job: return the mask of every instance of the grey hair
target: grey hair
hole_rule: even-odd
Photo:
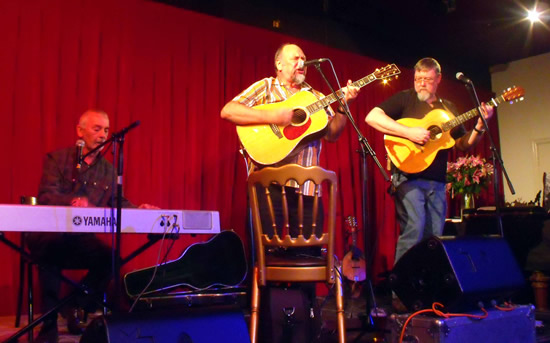
[[[436,72],[436,74],[441,74],[441,67],[437,60],[434,60],[436,59],[430,57],[426,57],[418,61],[414,67],[415,71],[429,70],[434,69]]]

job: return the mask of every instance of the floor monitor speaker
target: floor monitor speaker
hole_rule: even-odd
[[[442,303],[448,312],[478,310],[481,304],[488,308],[493,300],[499,301],[508,297],[524,286],[524,277],[505,239],[493,236],[491,237],[465,237],[461,238],[447,237],[433,237],[417,244],[407,251],[396,264],[390,275],[390,284],[393,290],[410,312],[431,307],[434,302]]]
[[[81,338],[80,343],[96,343],[119,342],[131,343],[156,342],[193,343],[227,342],[240,343],[250,343],[248,331],[243,315],[240,311],[196,311],[192,309],[181,311],[144,312],[120,314],[103,316],[94,319],[86,329]]]

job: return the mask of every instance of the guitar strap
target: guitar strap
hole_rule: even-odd
[[[274,102],[273,95],[271,91],[271,83],[269,79],[267,79],[265,80],[266,86],[266,99],[267,103],[271,103]]]
[[[446,111],[454,115],[455,115],[454,112],[449,109],[445,104],[445,100],[441,99],[443,98],[438,97],[438,101],[440,102],[444,109]]]

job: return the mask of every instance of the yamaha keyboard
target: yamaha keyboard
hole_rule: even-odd
[[[113,212],[110,208],[97,208],[54,206],[24,205],[10,205],[0,204],[0,231],[37,232],[100,233],[110,233],[116,229],[116,208]],[[161,234],[165,233],[196,234],[214,234],[220,232],[219,212],[213,211],[146,209],[122,208],[122,214],[121,233],[146,233]]]

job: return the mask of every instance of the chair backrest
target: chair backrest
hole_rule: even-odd
[[[328,171],[320,167],[304,167],[294,164],[290,164],[280,167],[268,167],[252,173],[248,179],[248,189],[254,228],[254,241],[260,278],[260,284],[265,284],[265,269],[266,265],[265,252],[266,248],[279,247],[289,248],[306,247],[321,247],[326,249],[326,280],[330,283],[334,282],[334,245],[337,189],[337,177],[333,171]],[[292,180],[301,186],[309,182],[314,191],[312,196],[305,196],[300,189],[289,186],[282,187]],[[280,199],[273,199],[269,186],[280,187]],[[322,208],[321,187],[327,204],[327,208]],[[322,228],[317,226],[319,216],[324,216]],[[305,221],[304,213],[311,213],[311,220]],[[288,203],[291,196],[297,200],[294,205]],[[268,212],[263,214],[264,219],[262,223],[261,207]],[[275,215],[277,206],[279,209],[278,216]],[[261,206],[261,200],[267,205]],[[297,218],[291,218],[292,212]],[[266,228],[266,224],[272,226]],[[294,210],[291,206],[295,206]]]

